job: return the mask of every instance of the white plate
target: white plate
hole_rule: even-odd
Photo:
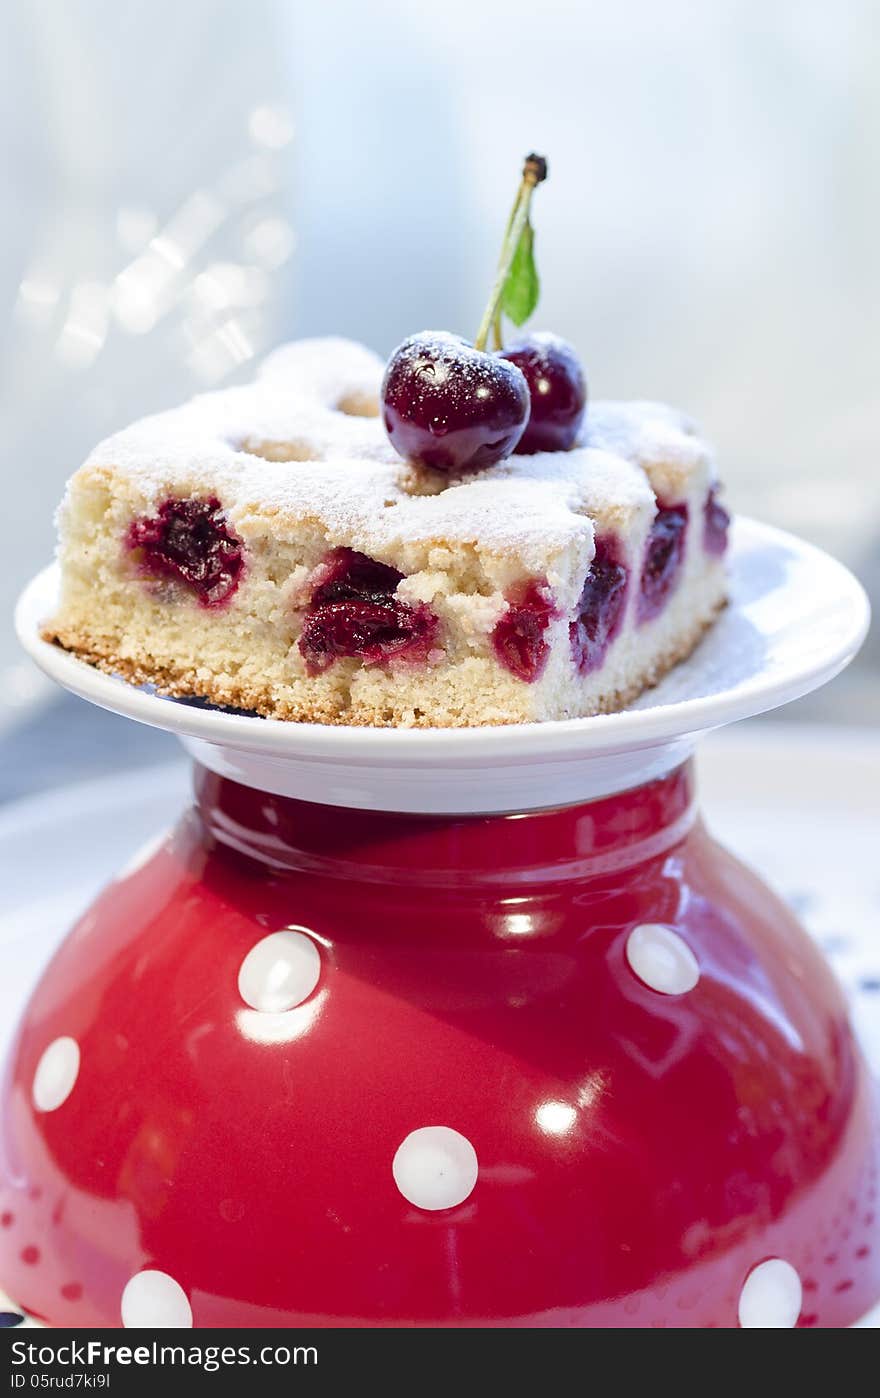
[[[692,656],[627,711],[593,718],[485,728],[408,730],[359,728],[283,722],[203,709],[166,699],[101,672],[39,638],[41,622],[53,612],[59,579],[54,566],[38,575],[24,591],[15,614],[19,636],[28,653],[50,677],[80,696],[113,711],[177,734],[200,761],[217,771],[259,788],[321,802],[369,808],[427,812],[523,810],[581,800],[652,778],[686,755],[697,733],[770,709],[799,697],[835,676],[856,653],[867,631],[870,609],[864,590],[848,570],[820,550],[790,535],[742,518],[735,524],[730,560],[731,604]]]

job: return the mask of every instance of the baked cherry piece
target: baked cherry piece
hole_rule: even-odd
[[[545,668],[551,648],[545,638],[548,625],[559,614],[549,594],[547,582],[530,581],[509,594],[507,610],[495,625],[491,638],[496,657],[513,675],[527,683],[532,683],[539,679]]]
[[[515,449],[518,454],[530,454],[543,451],[569,450],[575,443],[584,417],[587,400],[587,386],[578,356],[570,344],[553,333],[539,332],[528,336],[499,352],[501,357],[515,364],[526,378],[530,395],[530,414],[527,426]]]
[[[402,457],[416,464],[454,473],[490,467],[514,450],[522,435],[529,417],[529,390],[524,376],[516,366],[477,350],[462,338],[443,332],[423,332],[404,341],[392,354],[383,379],[380,400],[385,429],[394,448]]]
[[[156,515],[137,518],[127,530],[126,543],[129,550],[138,554],[137,561],[142,572],[150,577],[170,577],[190,588],[204,607],[215,607],[229,600],[240,583],[244,568],[243,543],[229,527],[219,499],[212,497],[207,499],[188,499],[170,498],[161,504]]]
[[[371,663],[393,660],[410,664],[426,663],[434,645],[439,622],[435,613],[424,604],[411,605],[397,598],[395,592],[404,575],[391,567],[352,550],[339,549],[332,552],[316,572],[310,603],[298,644],[310,677],[325,672],[336,659],[348,657]]]
[[[719,487],[713,485],[709,491],[704,506],[704,527],[703,540],[705,550],[712,555],[721,556],[726,551],[731,520],[729,513],[717,498]]]
[[[595,553],[578,606],[576,620],[570,624],[570,637],[573,660],[580,675],[590,674],[601,666],[610,643],[618,634],[623,618],[628,588],[629,572],[619,557],[617,540],[612,536],[602,536],[596,540]]]
[[[683,560],[688,517],[688,505],[663,506],[658,500],[658,509],[648,537],[642,570],[636,620],[641,624],[657,616],[665,604],[678,579]]]
[[[353,600],[386,604],[395,592],[404,575],[394,568],[348,548],[337,548],[329,554],[313,575],[310,601],[312,606]]]

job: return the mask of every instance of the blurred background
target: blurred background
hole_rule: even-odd
[[[231,0],[7,0],[0,19],[0,182],[6,214],[0,232],[2,471],[13,502],[0,573],[0,797],[10,798],[122,765],[175,755],[171,741],[54,695],[16,649],[9,616],[19,587],[52,554],[52,512],[66,479],[96,440],[135,417],[251,373],[254,360],[280,339],[299,334],[350,333],[385,353],[408,332],[430,325],[474,333],[524,151],[547,151],[552,175],[537,197],[536,220],[543,298],[535,324],[553,328],[580,346],[594,396],[667,398],[696,416],[716,443],[732,506],[795,530],[835,552],[859,574],[880,606],[880,82],[880,32],[874,0],[734,0],[596,3],[447,0],[439,7],[398,0],[250,0],[246,7]],[[880,721],[880,647],[875,636],[845,677],[785,712],[783,720],[863,725]]]

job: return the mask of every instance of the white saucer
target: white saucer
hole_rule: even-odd
[[[74,693],[112,711],[177,734],[191,754],[211,769],[261,789],[317,802],[367,808],[431,813],[527,810],[593,798],[660,775],[689,754],[697,734],[790,702],[831,679],[853,658],[866,634],[870,608],[864,591],[849,571],[822,551],[786,533],[744,518],[736,521],[730,558],[731,604],[690,659],[627,711],[593,718],[491,728],[396,730],[289,723],[200,708],[163,698],[105,674],[40,638],[40,624],[53,611],[58,585],[57,567],[46,568],[25,588],[15,613],[18,633],[24,647],[44,672]]]

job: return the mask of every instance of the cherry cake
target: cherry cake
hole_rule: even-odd
[[[144,420],[102,443],[71,480],[59,514],[62,597],[45,635],[98,666],[171,696],[192,696],[286,720],[385,726],[472,726],[584,716],[619,709],[689,654],[725,601],[724,551],[728,524],[708,446],[680,414],[654,403],[591,403],[573,446],[566,450],[525,450],[459,474],[401,459],[389,441],[378,406],[383,365],[370,351],[344,340],[299,341],[272,354],[254,383],[197,397],[182,407]]]

